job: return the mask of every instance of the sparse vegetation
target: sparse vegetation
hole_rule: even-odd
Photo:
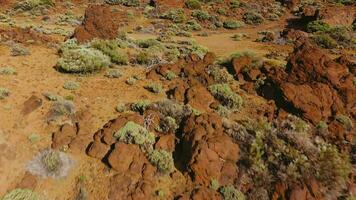
[[[201,4],[199,0],[185,0],[185,5],[190,9],[201,9]]]
[[[233,92],[228,84],[217,84],[209,86],[209,90],[213,95],[216,98],[220,101],[221,101],[223,105],[227,106],[229,108],[233,109],[237,109],[241,107],[243,103],[242,97]]]
[[[166,12],[162,15],[161,14],[161,18],[166,19],[168,19],[176,23],[181,23],[185,21],[186,19],[184,12],[184,10],[180,9],[173,9],[171,10],[170,10]]]
[[[230,21],[226,21],[223,23],[223,27],[227,29],[235,29],[239,28],[243,26],[243,23],[239,21],[228,20]]]
[[[350,130],[353,128],[353,123],[352,121],[348,116],[344,115],[337,115],[335,119],[345,127],[345,129]]]
[[[41,199],[38,194],[29,189],[16,189],[12,190],[6,194],[1,198],[0,199],[3,200],[39,200]]]
[[[68,81],[64,83],[63,88],[69,90],[76,90],[80,88],[80,84],[74,81]]]
[[[192,16],[199,20],[200,21],[202,21],[209,20],[211,17],[209,13],[205,11],[201,10],[195,10],[192,12]]]
[[[8,89],[0,87],[0,100],[2,100],[9,96],[10,95],[10,91]]]
[[[105,75],[106,77],[111,78],[119,78],[123,75],[122,74],[119,70],[115,69],[110,69],[110,71],[109,69]]]
[[[325,32],[330,31],[331,28],[330,25],[325,22],[318,20],[310,22],[307,25],[307,31],[312,33],[315,32]]]
[[[159,93],[163,90],[162,85],[162,84],[157,82],[155,83],[151,83],[148,85],[144,87],[151,92],[155,93]]]
[[[43,178],[49,177],[57,179],[63,178],[67,176],[74,163],[74,162],[69,156],[64,153],[57,150],[50,149],[46,149],[38,153],[27,165],[27,170],[31,173],[38,176],[45,177]]]
[[[164,150],[154,150],[149,153],[148,158],[151,163],[157,167],[159,171],[165,174],[172,172],[174,169],[174,163],[172,155],[173,154]]]
[[[0,70],[0,75],[16,75],[17,73],[16,69],[12,67],[1,67]]]
[[[139,101],[131,105],[131,109],[134,111],[142,113],[146,110],[151,103],[149,100],[139,100]]]
[[[37,9],[43,9],[54,6],[54,2],[53,4],[52,0],[26,0],[22,1],[19,1],[15,6],[15,10],[28,11],[33,11]]]
[[[69,73],[87,73],[94,72],[106,67],[110,64],[110,58],[102,53],[101,51],[95,49],[80,47],[81,48],[65,50],[62,55],[60,59],[58,60],[57,65],[60,71],[66,72]]]
[[[30,53],[28,49],[19,44],[13,44],[11,47],[11,55],[14,56],[23,56],[30,55]]]
[[[313,36],[313,40],[320,46],[324,48],[331,49],[337,47],[337,42],[332,38],[328,35],[326,34],[319,34],[321,35],[317,35]]]
[[[127,54],[121,51],[118,45],[115,41],[107,40],[95,40],[91,42],[91,46],[94,48],[99,50],[106,55],[110,57],[111,61],[112,62],[117,64],[124,65],[128,63],[128,58]]]
[[[250,24],[259,24],[263,23],[264,19],[259,13],[253,11],[249,11],[244,14],[243,18],[245,22],[245,23]]]
[[[172,132],[174,133],[179,127],[175,119],[169,116],[168,116],[164,117],[164,118],[160,120],[160,130],[164,133],[172,133]]]
[[[119,4],[131,7],[136,7],[140,5],[140,1],[138,0],[105,0],[105,2],[112,5],[116,5]]]
[[[142,126],[131,121],[130,121],[126,123],[124,127],[123,127],[115,133],[114,132],[114,137],[119,141],[126,142],[124,143],[131,144],[135,144],[139,145],[142,149],[146,151],[152,149],[155,142],[155,135],[147,130]]]
[[[236,190],[233,186],[229,185],[230,186],[225,186],[221,187],[219,191],[223,197],[224,200],[245,200],[245,198],[244,194],[240,191]]]

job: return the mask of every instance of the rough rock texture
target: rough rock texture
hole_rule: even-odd
[[[85,17],[82,25],[75,29],[73,37],[77,39],[80,42],[84,42],[89,41],[95,38],[110,39],[115,39],[118,35],[119,28],[127,23],[127,13],[124,11],[113,11],[111,7],[107,5],[89,5],[85,12]]]
[[[331,59],[321,50],[306,42],[297,47],[290,57],[286,70],[278,68],[272,68],[266,69],[268,78],[281,90],[284,101],[290,103],[289,110],[293,110],[296,114],[300,114],[306,119],[315,124],[322,120],[326,120],[332,117],[337,113],[355,115],[356,90],[352,82],[354,75],[350,73],[348,67],[340,64]]]
[[[22,114],[24,115],[28,115],[29,114],[37,109],[42,106],[42,99],[34,95],[32,95],[29,99],[24,102],[24,106],[22,110]]]
[[[333,7],[328,7],[321,9],[317,11],[317,18],[322,20],[327,23],[334,26],[338,25],[349,26],[352,24],[356,17],[356,7],[354,6],[341,7],[339,6],[331,6]]]
[[[12,40],[15,42],[21,43],[25,43],[31,41],[42,43],[45,43],[56,42],[56,39],[52,38],[51,37],[37,32],[29,28],[12,28],[10,29],[0,29],[0,41],[5,41]]]
[[[198,117],[193,116],[189,118],[184,126],[183,142],[181,154],[185,154],[183,159],[185,159],[185,166],[187,166],[187,170],[195,183],[207,186],[209,185],[212,179],[216,179],[222,184],[232,184],[238,173],[236,163],[239,158],[239,148],[237,144],[233,143],[230,137],[226,136],[223,132],[221,118],[216,114],[203,114]]]

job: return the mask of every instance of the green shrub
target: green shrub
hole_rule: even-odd
[[[125,82],[129,85],[134,85],[136,82],[138,80],[133,77],[129,77]]]
[[[30,53],[28,49],[23,46],[19,44],[13,44],[11,47],[11,55],[14,56],[21,56],[30,55]]]
[[[328,125],[325,121],[321,121],[317,124],[316,128],[318,132],[324,132],[328,130]]]
[[[161,83],[151,83],[148,85],[144,87],[151,92],[155,93],[159,93],[163,90],[162,85]]]
[[[16,75],[17,73],[16,69],[12,67],[3,67],[1,68],[0,69],[0,75]]]
[[[123,75],[122,74],[119,70],[115,69],[110,69],[110,71],[109,69],[105,75],[106,77],[111,78],[119,78]]]
[[[64,83],[63,88],[69,90],[76,90],[80,88],[80,84],[76,82],[72,81],[68,81]]]
[[[348,179],[349,174],[351,170],[351,166],[349,158],[347,154],[348,153],[340,153],[336,147],[332,145],[328,144],[323,144],[320,148],[320,152],[318,156],[318,163],[319,167],[317,176],[318,180],[325,184],[326,185],[345,185],[345,184]]]
[[[226,15],[227,13],[226,9],[224,8],[218,8],[217,13],[221,15]]]
[[[185,5],[190,9],[201,9],[201,5],[199,0],[185,0]]]
[[[352,30],[355,31],[356,31],[356,21],[355,19],[352,25]]]
[[[307,31],[312,33],[315,32],[326,32],[330,31],[331,28],[330,25],[325,22],[318,20],[310,22],[307,25]]]
[[[216,109],[216,112],[222,117],[227,117],[229,116],[231,112],[230,109],[224,106],[220,105],[218,105]]]
[[[223,197],[224,200],[245,200],[245,195],[240,191],[236,190],[233,186],[229,185],[230,186],[225,186],[221,187],[219,191]]]
[[[344,115],[337,115],[335,118],[336,120],[342,124],[345,128],[345,129],[350,130],[353,128],[353,123],[352,121],[348,116]]]
[[[110,58],[102,53],[101,51],[95,49],[80,47],[82,48],[75,49],[71,49],[64,51],[60,59],[58,60],[57,65],[59,70],[64,72],[71,73],[87,73],[94,72],[106,67],[110,64]]]
[[[203,58],[209,50],[208,48],[201,45],[198,45],[200,44],[194,42],[190,48],[190,53],[198,55],[201,58]]]
[[[232,9],[240,7],[240,2],[237,0],[230,0],[230,8],[232,8]]]
[[[148,156],[149,161],[155,166],[156,166],[159,171],[165,174],[172,172],[174,169],[174,163],[172,153],[168,152],[164,150],[154,150],[150,152]]]
[[[205,11],[201,10],[195,10],[192,12],[192,16],[199,20],[200,21],[202,21],[209,20],[211,17],[209,13]]]
[[[53,172],[53,171],[57,171],[62,164],[60,159],[59,152],[57,151],[51,151],[47,154],[46,154],[42,157],[42,161],[47,170]]]
[[[109,40],[95,40],[91,42],[91,47],[92,47],[99,50],[106,55],[110,57],[112,62],[117,64],[121,64],[124,65],[128,63],[128,57],[126,53],[121,52],[118,45],[115,41]]]
[[[115,133],[114,132],[114,137],[119,141],[124,142],[128,144],[134,144],[139,145],[142,149],[147,150],[153,148],[153,144],[155,143],[155,135],[140,125],[135,123],[136,122],[129,121],[119,130]]]
[[[199,31],[202,29],[201,25],[195,20],[189,20],[187,23],[187,28],[188,30]]]
[[[162,14],[164,15],[161,15],[161,18],[166,19],[168,19],[176,23],[180,23],[184,22],[186,18],[184,12],[184,10],[182,9],[172,9],[168,11]]]
[[[25,1],[21,1],[16,4],[15,7],[16,10],[29,11],[36,9],[47,7],[49,7],[54,6],[54,2],[53,4],[52,0],[23,0]]]
[[[169,116],[167,116],[162,119],[161,118],[160,125],[160,129],[163,133],[167,133],[171,132],[174,133],[179,127],[175,119]]]
[[[105,0],[105,1],[107,4],[116,5],[120,4],[123,5],[131,7],[136,7],[140,5],[140,1],[138,0]]]
[[[210,186],[209,187],[213,190],[217,191],[220,187],[220,184],[218,180],[216,179],[211,179]]]
[[[234,80],[233,76],[228,72],[226,68],[222,68],[215,66],[213,67],[211,67],[209,71],[211,73],[209,74],[213,76],[215,82],[220,83],[227,83],[233,80]]]
[[[165,78],[168,80],[172,80],[178,77],[175,73],[169,70],[168,70],[165,75]]]
[[[337,46],[337,42],[332,38],[328,35],[326,34],[319,34],[321,35],[317,35],[313,36],[313,40],[321,47],[329,49],[336,48]]]
[[[263,23],[264,19],[259,13],[252,11],[248,11],[250,12],[245,13],[243,17],[243,18],[245,22],[245,23],[250,24],[259,24]]]
[[[115,110],[120,113],[127,111],[126,110],[126,105],[124,103],[120,103],[116,106]]]
[[[0,199],[3,200],[40,200],[41,198],[35,193],[32,190],[28,189],[14,189],[6,194],[1,198]]]
[[[4,99],[10,95],[10,91],[8,89],[0,87],[0,100]]]
[[[230,21],[226,21],[223,23],[223,27],[227,29],[235,29],[239,28],[243,26],[243,23],[239,21],[229,20]]]
[[[139,100],[139,101],[131,105],[131,108],[133,111],[142,113],[150,106],[151,102],[148,100]]]
[[[243,103],[242,97],[238,95],[232,91],[228,84],[217,84],[209,86],[209,90],[213,95],[216,98],[220,101],[221,101],[223,105],[228,107],[229,108],[233,109],[237,109],[241,107]]]

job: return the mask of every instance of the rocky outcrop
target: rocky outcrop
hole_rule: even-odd
[[[356,17],[356,7],[354,6],[333,6],[329,7],[326,7],[317,11],[317,13],[316,17],[321,20],[333,26],[341,26],[339,25],[346,26],[351,26]]]
[[[120,27],[127,24],[127,15],[126,11],[114,11],[110,6],[106,5],[91,5],[86,9],[83,24],[76,28],[72,37],[76,38],[80,42],[86,42],[91,40],[95,38],[110,39],[114,39],[118,36],[118,32]]]

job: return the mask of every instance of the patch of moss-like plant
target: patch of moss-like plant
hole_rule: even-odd
[[[182,9],[172,9],[166,12],[161,15],[161,18],[166,19],[168,19],[176,23],[180,23],[184,22],[186,18],[184,12],[184,10]]]
[[[115,41],[107,40],[95,40],[91,42],[91,47],[92,47],[99,50],[105,54],[106,55],[110,57],[111,61],[112,62],[118,64],[124,65],[128,63],[128,57],[126,53],[120,51],[120,49],[118,45]]]
[[[193,9],[201,9],[201,4],[199,0],[185,0],[185,4],[187,8],[195,10]]]
[[[59,179],[67,176],[74,163],[74,161],[66,154],[57,150],[49,149],[39,152],[27,165],[27,169],[30,173],[43,177],[51,177],[57,179]]]
[[[147,129],[140,125],[135,123],[135,122],[130,121],[126,123],[124,127],[123,127],[115,133],[114,132],[114,137],[119,141],[126,142],[124,143],[131,144],[135,144],[139,145],[142,149],[147,150],[154,148],[152,147],[155,142],[155,135],[147,130]]]
[[[15,6],[15,10],[30,11],[32,10],[46,8],[54,6],[54,4],[52,0],[26,0],[22,1],[19,1]]]
[[[0,70],[0,75],[16,75],[17,73],[16,69],[12,67],[1,67]]]
[[[58,69],[61,71],[69,73],[89,73],[94,72],[100,70],[109,66],[110,62],[110,58],[102,53],[101,51],[94,49],[82,47],[81,47],[77,49],[71,49],[64,51],[60,59],[58,60],[57,65]]]
[[[0,100],[2,100],[9,96],[10,95],[10,91],[8,89],[0,87]]]
[[[243,18],[246,24],[259,24],[263,23],[264,19],[260,14],[254,11],[249,11],[244,14]]]
[[[230,21],[226,21],[223,23],[223,27],[227,29],[235,29],[239,28],[243,26],[243,23],[239,21],[229,20]]]
[[[150,106],[151,102],[148,100],[141,100],[137,101],[138,102],[132,104],[131,107],[132,110],[138,112],[142,113]]]
[[[331,28],[330,25],[325,22],[324,22],[320,20],[316,20],[316,21],[309,22],[307,25],[307,31],[312,33],[315,32],[325,32],[330,31]]]
[[[74,81],[68,81],[64,83],[63,88],[69,90],[76,90],[80,88],[80,84]]]
[[[156,93],[156,94],[161,92],[163,90],[162,85],[161,83],[150,83],[149,85],[145,86],[145,89],[149,90],[151,92]]]
[[[173,158],[172,153],[168,152],[164,150],[160,149],[161,150],[151,150],[153,151],[149,152],[148,157],[149,161],[155,166],[156,166],[159,171],[165,174],[167,174],[173,171],[174,169],[174,162]]]
[[[224,186],[219,189],[220,194],[222,195],[224,200],[244,200],[246,199],[244,194],[240,191],[236,190],[233,186],[229,185],[230,186]]]
[[[41,200],[41,199],[38,194],[29,189],[16,189],[12,190],[3,196],[0,200]]]
[[[222,102],[222,104],[232,109],[237,109],[241,107],[243,103],[243,98],[232,91],[228,84],[216,84],[214,85],[209,86],[209,90],[215,98]]]

